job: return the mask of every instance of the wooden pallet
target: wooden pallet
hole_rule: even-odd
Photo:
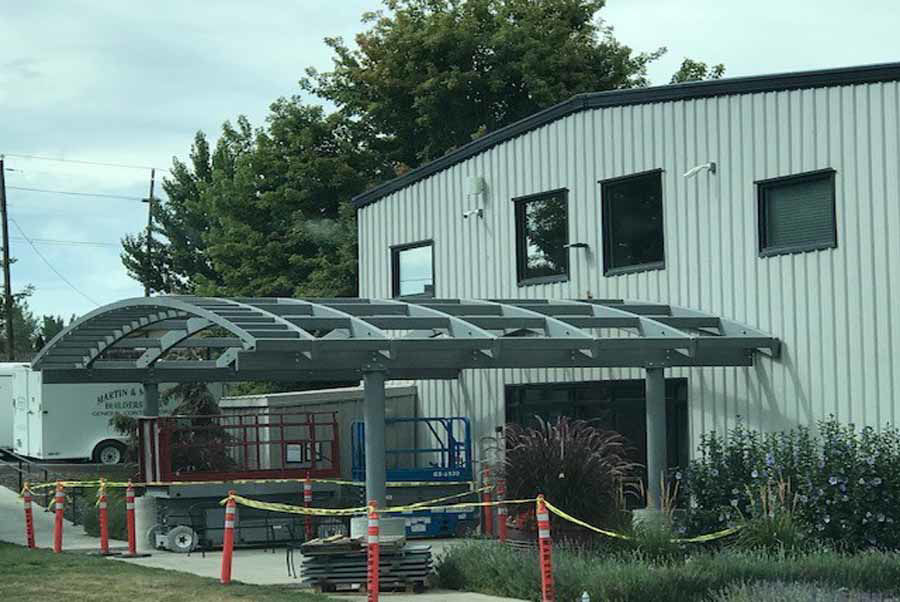
[[[395,580],[385,582],[380,579],[379,586],[379,593],[423,593],[426,589],[426,580],[396,581]],[[321,580],[312,586],[315,591],[321,593],[330,593],[353,592],[365,593],[368,591],[366,582],[349,584],[339,583],[333,583],[326,580]]]

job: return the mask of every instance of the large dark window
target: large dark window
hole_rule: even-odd
[[[430,240],[414,243],[392,247],[392,293],[394,297],[412,296],[434,297],[433,244]]]
[[[654,171],[603,181],[601,187],[604,251],[604,268],[607,275],[626,272],[664,268],[664,238],[661,170]]]
[[[567,190],[561,189],[553,191],[514,199],[515,204],[516,232],[517,274],[519,284],[533,284],[565,280],[568,276],[568,247]]]
[[[823,170],[757,182],[758,190],[759,225],[759,251],[762,256],[816,250],[837,247],[835,209],[835,170]]]

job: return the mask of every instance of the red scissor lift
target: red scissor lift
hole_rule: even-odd
[[[230,489],[257,500],[302,504],[302,481],[307,475],[315,479],[337,479],[341,476],[339,431],[337,412],[313,412],[297,407],[267,407],[213,415],[182,415],[139,419],[139,459],[141,479],[147,484],[148,495],[156,499],[156,521],[147,534],[153,546],[184,552],[200,547],[211,547],[221,544],[224,510],[218,503]],[[303,539],[303,517],[240,507],[235,530],[236,544],[270,544]],[[342,487],[316,485],[314,503],[318,506],[339,505]],[[338,532],[347,529],[342,521],[318,522],[317,531]]]

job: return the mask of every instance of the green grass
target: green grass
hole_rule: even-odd
[[[286,586],[258,586],[235,583],[224,587],[215,580],[184,573],[144,567],[124,562],[74,553],[55,554],[45,549],[29,550],[20,546],[0,542],[0,599],[5,601],[22,600],[83,600],[117,602],[124,600],[136,600],[210,602],[226,601],[297,602],[324,602],[329,599],[322,595],[302,592]]]
[[[604,554],[558,549],[554,551],[554,573],[558,600],[575,600],[586,590],[593,600],[616,602],[652,600],[656,602],[685,602],[689,600],[707,600],[729,587],[760,582],[810,583],[832,590],[843,588],[859,591],[900,594],[900,554],[869,552],[848,556],[829,551],[790,556],[778,556],[724,549],[714,552],[693,552],[685,558],[664,562],[650,561],[639,552]],[[450,549],[436,566],[440,587],[539,601],[540,582],[536,554],[507,547],[496,542],[474,541]]]

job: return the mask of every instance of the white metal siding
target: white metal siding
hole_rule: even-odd
[[[390,245],[434,239],[436,297],[578,298],[583,297],[640,299],[690,307],[748,323],[781,338],[785,349],[778,363],[761,357],[752,368],[668,370],[667,375],[689,378],[690,428],[694,444],[700,432],[730,427],[738,414],[754,427],[774,429],[809,423],[830,414],[850,423],[878,425],[897,422],[895,396],[900,381],[900,308],[892,306],[900,296],[900,153],[900,101],[897,82],[742,95],[598,109],[576,113],[497,146],[359,210],[361,296],[390,297]],[[754,181],[829,167],[835,168],[838,247],[833,250],[760,258],[757,252],[757,201]],[[598,180],[662,167],[666,269],[604,278]],[[513,197],[568,187],[570,242],[588,242],[590,250],[572,249],[569,282],[519,287],[516,283]],[[641,370],[553,370],[467,372],[459,382],[420,384],[423,415],[463,415],[472,417],[477,439],[488,435],[504,420],[503,384],[509,383],[644,377]],[[487,180],[483,219],[462,219],[462,213],[483,203],[464,194],[466,177],[478,175]],[[718,175],[683,179],[685,170],[710,160],[718,162]]]

